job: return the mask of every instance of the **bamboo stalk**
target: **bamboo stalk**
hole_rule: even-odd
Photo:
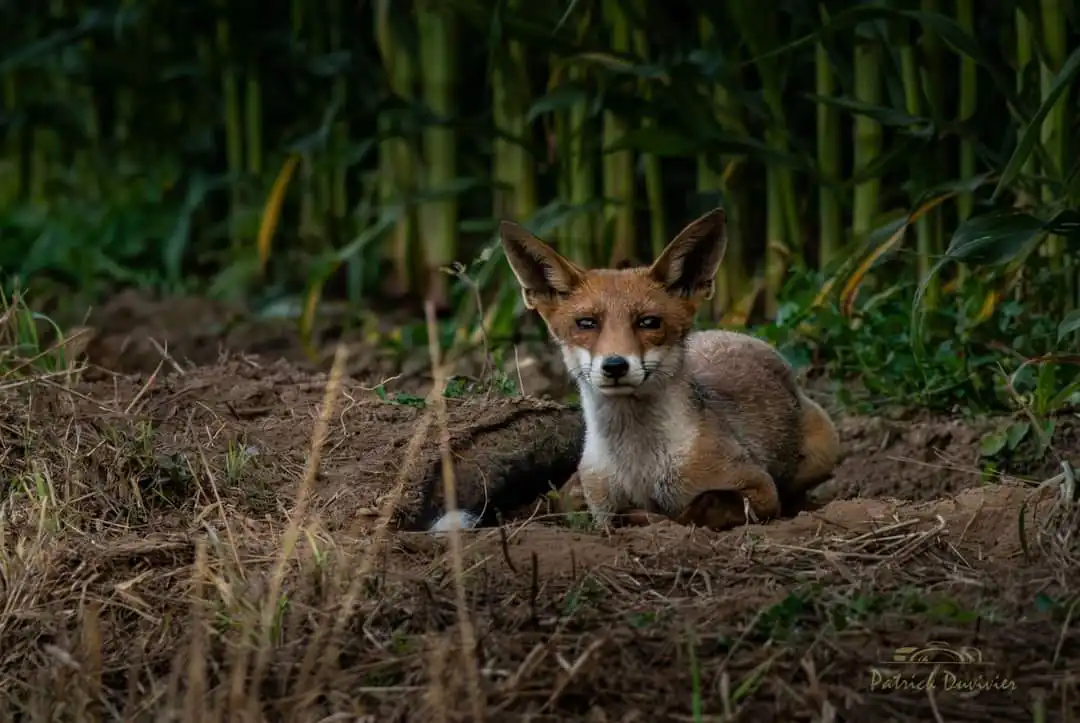
[[[910,40],[910,27],[907,22],[898,21],[890,25],[892,32],[892,42],[897,47],[900,59],[901,79],[904,91],[905,109],[909,115],[918,116],[923,113],[922,90],[922,82],[916,51]],[[932,220],[926,215],[922,215],[914,223],[916,235],[916,272],[919,279],[926,279],[933,261],[934,246]],[[912,160],[911,173],[921,184],[926,185],[926,170],[920,157]],[[928,280],[927,297],[935,304],[939,294],[939,285],[936,277]],[[913,202],[917,198],[922,189],[917,188],[912,195]]]
[[[336,164],[337,156],[332,129],[327,138],[327,142],[312,156],[312,173],[313,193],[315,205],[313,234],[311,240],[318,250],[325,246],[332,217],[332,193],[333,169]],[[305,37],[316,57],[328,52],[329,27],[333,21],[326,16],[337,3],[312,3],[309,8],[310,27]]]
[[[559,199],[567,205],[573,204],[574,181],[573,174],[575,162],[570,152],[571,146],[571,127],[572,117],[569,109],[560,109],[553,112],[554,160],[557,171],[556,185]],[[572,239],[573,227],[568,223],[558,225],[555,235],[560,252],[567,257],[580,262],[580,258],[574,259],[574,245]],[[556,67],[559,60],[557,54],[550,57],[550,67]]]
[[[511,40],[505,44],[505,50],[498,51],[493,60],[492,73],[493,107],[494,123],[498,132],[493,142],[493,177],[497,186],[493,200],[495,217],[500,218],[515,218],[522,220],[529,218],[536,212],[537,204],[535,162],[527,146],[531,135],[531,129],[526,119],[529,102],[529,77],[524,45],[518,40]],[[507,9],[511,14],[520,11],[522,0],[509,0]]]
[[[585,206],[596,197],[596,185],[597,159],[593,156],[595,131],[594,124],[590,122],[588,104],[582,102],[570,107],[568,132],[569,138],[568,154],[570,190],[569,204],[576,210],[569,223],[569,234],[567,250],[569,259],[582,265],[593,265],[601,261],[596,253],[597,229],[593,212],[584,210]],[[570,67],[568,73],[570,80],[584,82],[588,77],[585,68],[578,63]],[[586,8],[579,22],[579,37],[585,37],[591,22],[591,10]]]
[[[305,241],[317,236],[315,216],[316,212],[316,202],[313,178],[314,174],[310,154],[304,154],[300,160],[297,182],[299,187],[300,200],[299,209],[299,237]],[[303,43],[306,18],[304,5],[301,0],[293,0],[290,6],[290,11],[292,38],[294,43]]]
[[[921,66],[923,95],[939,117],[944,105],[943,41],[938,33],[924,27],[921,40],[923,47],[923,62]],[[940,205],[927,214],[929,237],[925,244],[928,258],[938,258],[944,253],[945,243],[944,216]],[[948,160],[946,148],[942,143],[930,148],[929,157],[924,163],[926,185],[931,186],[941,181],[947,172]],[[940,286],[936,276],[934,282],[927,289],[924,299],[925,306],[932,308],[937,305],[940,297]],[[927,13],[940,14],[939,0],[922,0],[922,10]]]
[[[803,264],[799,211],[792,169],[782,164],[771,163],[766,166],[767,204],[765,263],[765,309],[768,316],[773,319],[778,308],[778,295],[783,285],[790,266]],[[728,7],[741,34],[745,36],[753,54],[759,56],[756,64],[761,80],[763,98],[770,117],[765,132],[765,143],[770,149],[779,153],[786,153],[790,144],[783,99],[782,73],[776,57],[764,55],[778,45],[777,30],[777,13],[763,12],[747,3],[729,3]]]
[[[222,5],[216,24],[218,51],[222,67],[221,72],[221,83],[224,102],[224,121],[226,141],[226,156],[228,173],[230,177],[230,215],[228,224],[229,236],[234,253],[239,253],[242,242],[240,227],[238,223],[242,201],[240,180],[243,170],[242,119],[237,75],[235,65],[231,57],[229,22]]]
[[[81,96],[83,120],[88,142],[76,152],[76,164],[79,169],[80,181],[82,192],[95,200],[100,198],[101,180],[98,170],[98,160],[101,154],[99,104],[95,97],[93,85],[88,82],[82,82],[79,94]],[[96,46],[93,37],[89,37],[82,42],[84,55],[89,58],[95,56]]]
[[[854,95],[860,102],[877,106],[881,101],[882,75],[880,65],[879,47],[873,39],[864,37],[857,33],[855,40],[854,63]],[[854,120],[854,145],[853,170],[857,174],[870,167],[881,153],[882,143],[882,127],[877,121],[865,115],[857,115]],[[878,207],[880,191],[880,178],[870,178],[859,182],[854,189],[852,231],[856,240],[860,240],[872,230]]]
[[[393,295],[407,294],[413,287],[415,277],[414,268],[416,261],[415,245],[416,225],[411,197],[415,186],[415,176],[412,157],[408,142],[401,137],[384,138],[380,146],[380,153],[388,156],[385,168],[389,168],[392,181],[392,203],[400,204],[401,212],[392,232],[391,249],[392,272],[388,280],[389,292]],[[401,39],[395,30],[391,7],[396,7],[390,0],[376,0],[375,6],[377,42],[392,92],[406,100],[414,98],[415,67],[407,48],[401,47]],[[379,121],[384,133],[391,131],[388,119],[384,117]]]
[[[496,219],[515,218],[513,199],[517,170],[513,167],[512,150],[513,142],[503,135],[510,135],[514,114],[511,100],[513,83],[509,55],[501,46],[494,49],[490,71],[492,80],[492,101],[493,123],[495,130],[492,146],[493,214]]]
[[[1017,75],[1016,79],[1018,93],[1023,94],[1025,90],[1025,71],[1034,58],[1033,37],[1033,29],[1031,21],[1022,7],[1018,6],[1015,11]],[[1035,154],[1031,154],[1025,161],[1022,170],[1024,176],[1030,178],[1035,176],[1037,171]],[[1027,207],[1035,202],[1031,195],[1022,187],[1017,193],[1016,206]]]
[[[840,113],[839,108],[820,102],[817,107],[817,143],[818,163],[823,180],[819,190],[819,251],[818,265],[820,269],[826,269],[841,258],[843,251],[843,220],[838,186],[841,172],[841,152]],[[832,97],[835,93],[835,80],[827,50],[820,41],[815,48],[816,92],[821,97]]]
[[[610,263],[614,265],[634,258],[636,245],[634,215],[635,187],[634,156],[631,149],[605,153],[604,159],[605,230],[611,234],[611,248]],[[630,23],[619,0],[605,0],[603,7],[603,16],[610,26],[613,51],[620,54],[628,53],[631,48],[631,38]],[[610,111],[605,111],[604,116],[604,147],[609,147],[624,138],[628,131],[627,121]]]
[[[963,54],[960,58],[959,97],[958,120],[962,123],[970,121],[976,112],[977,100],[977,66],[975,60]],[[976,158],[974,141],[969,138],[961,138],[959,152],[960,177],[965,180],[974,177],[976,173]],[[957,21],[961,28],[971,35],[975,35],[974,22],[974,0],[956,0],[956,13]],[[974,206],[974,192],[963,192],[957,196],[957,208],[960,221],[966,220],[971,214]]]
[[[349,138],[349,125],[347,119],[346,106],[348,93],[347,76],[339,73],[335,78],[332,90],[332,99],[339,112],[331,128],[330,141],[331,162],[328,170],[330,191],[329,204],[334,237],[339,236],[343,231],[342,227],[348,211],[347,166],[345,160]],[[329,46],[332,52],[339,52],[343,49],[342,32],[344,21],[342,14],[342,5],[332,1],[328,6],[331,14],[328,33]]]
[[[23,199],[28,191],[29,161],[29,154],[24,153],[25,125],[23,131],[18,133],[9,130],[8,141],[8,157],[14,160],[12,171],[8,177],[9,183],[4,187],[7,191],[5,202],[10,203]],[[7,112],[13,114],[18,107],[19,102],[18,85],[15,70],[10,70],[3,78],[3,89],[4,107]]]
[[[595,253],[596,231],[594,215],[591,211],[584,210],[585,205],[594,199],[596,188],[596,162],[589,152],[589,137],[593,132],[584,103],[571,108],[568,133],[570,138],[568,162],[570,166],[570,205],[577,209],[569,224],[569,235],[568,258],[580,264],[591,265],[597,262]],[[573,78],[584,78],[584,70],[570,71]]]
[[[1041,15],[1042,49],[1040,67],[1040,84],[1041,98],[1045,101],[1068,52],[1067,41],[1067,21],[1064,0],[1040,0],[1039,6]],[[1043,122],[1040,133],[1041,143],[1046,152],[1042,174],[1046,179],[1061,180],[1070,164],[1068,152],[1069,117],[1068,112],[1070,91],[1066,90],[1053,106]],[[1048,237],[1046,245],[1051,270],[1058,273],[1064,269],[1064,237],[1054,234]],[[1058,197],[1052,184],[1043,183],[1041,195],[1044,204],[1054,203]],[[1065,296],[1072,300],[1072,288]]]
[[[448,122],[454,112],[454,94],[457,78],[456,18],[451,11],[424,4],[417,12],[424,98],[429,108],[439,116],[439,121],[428,126],[424,132],[424,148],[426,159],[428,193],[446,193],[457,176],[456,132]],[[440,311],[449,308],[448,276],[440,269],[450,266],[457,253],[458,202],[456,196],[447,195],[439,199],[427,201],[421,209],[422,236],[424,240],[424,256],[427,269],[426,295]]]
[[[530,78],[526,48],[520,40],[511,40],[508,45],[509,58],[513,81],[510,90],[510,97],[512,105],[511,129],[518,142],[511,147],[509,155],[512,165],[516,169],[514,193],[514,214],[521,219],[529,219],[535,215],[538,205],[536,169],[535,160],[528,145],[532,139],[532,129],[527,119],[527,112],[530,102]],[[508,8],[510,12],[520,12],[525,0],[508,0]]]
[[[653,258],[659,256],[668,241],[668,235],[665,206],[663,194],[663,181],[660,156],[646,153],[643,157],[646,197],[649,209],[650,229],[650,246]],[[643,26],[637,26],[633,33],[634,50],[639,57],[647,61],[650,56],[648,36]],[[642,96],[647,103],[653,98],[653,91],[649,83],[643,79],[639,83]],[[642,18],[647,18],[645,0],[638,0],[635,7]],[[644,128],[654,127],[657,123],[653,116],[645,116],[642,124]]]
[[[248,69],[245,81],[245,111],[246,151],[247,171],[253,179],[261,178],[263,171],[263,138],[262,115],[262,97],[261,84],[257,66],[252,65]]]
[[[728,245],[724,263],[719,270],[715,283],[715,292],[710,309],[713,321],[719,319],[722,313],[733,308],[750,284],[746,277],[745,262],[744,235],[741,230],[743,195],[721,172],[714,168],[708,155],[698,154],[697,159],[697,187],[699,195],[708,196],[715,194],[722,194],[727,219]],[[745,137],[746,131],[730,93],[724,85],[716,82],[706,92],[712,103],[712,108],[722,127],[735,137]],[[707,47],[718,42],[715,25],[706,16],[699,20],[699,30],[702,46]],[[739,160],[733,157],[722,157],[716,160],[724,167],[730,167]]]

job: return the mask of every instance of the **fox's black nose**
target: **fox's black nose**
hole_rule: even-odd
[[[617,379],[626,375],[630,368],[630,364],[624,357],[618,356],[611,356],[604,359],[601,365],[601,369],[606,377]]]

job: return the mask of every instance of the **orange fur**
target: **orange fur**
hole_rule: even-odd
[[[731,527],[749,516],[762,521],[776,516],[830,476],[839,456],[839,439],[828,415],[797,388],[791,368],[771,346],[749,335],[719,330],[692,332],[692,321],[701,303],[710,298],[726,245],[724,212],[718,209],[687,225],[650,267],[586,270],[570,262],[523,228],[505,221],[500,227],[504,250],[522,289],[525,305],[542,316],[581,392],[587,437],[577,476],[584,504],[602,526],[627,513],[640,524],[660,514],[675,520],[718,528]]]

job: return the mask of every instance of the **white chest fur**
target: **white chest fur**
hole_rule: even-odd
[[[582,405],[586,428],[585,444],[579,467],[582,472],[605,477],[617,507],[649,508],[651,502],[667,507],[674,504],[674,488],[682,464],[687,460],[698,431],[688,400],[668,394],[654,398],[604,397],[592,390],[582,390]]]

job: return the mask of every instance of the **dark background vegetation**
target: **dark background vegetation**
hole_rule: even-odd
[[[645,262],[694,215],[722,203],[731,218],[731,244],[716,303],[702,324],[751,325],[799,364],[862,381],[841,391],[864,403],[1007,410],[1039,398],[1045,412],[1075,401],[1070,364],[1023,364],[1030,359],[1069,362],[1078,349],[1077,210],[1080,160],[1073,147],[1077,129],[1077,9],[1066,0],[976,4],[973,0],[860,3],[537,1],[187,3],[56,1],[25,6],[0,32],[4,151],[0,159],[0,264],[7,293],[23,287],[32,305],[67,324],[123,287],[241,302],[253,315],[293,317],[306,343],[327,304],[344,301],[343,325],[361,326],[375,312],[410,310],[396,325],[422,323],[420,299],[434,299],[451,338],[477,343],[481,320],[494,341],[543,335],[523,309],[493,236],[498,218],[514,217],[583,263]]]

